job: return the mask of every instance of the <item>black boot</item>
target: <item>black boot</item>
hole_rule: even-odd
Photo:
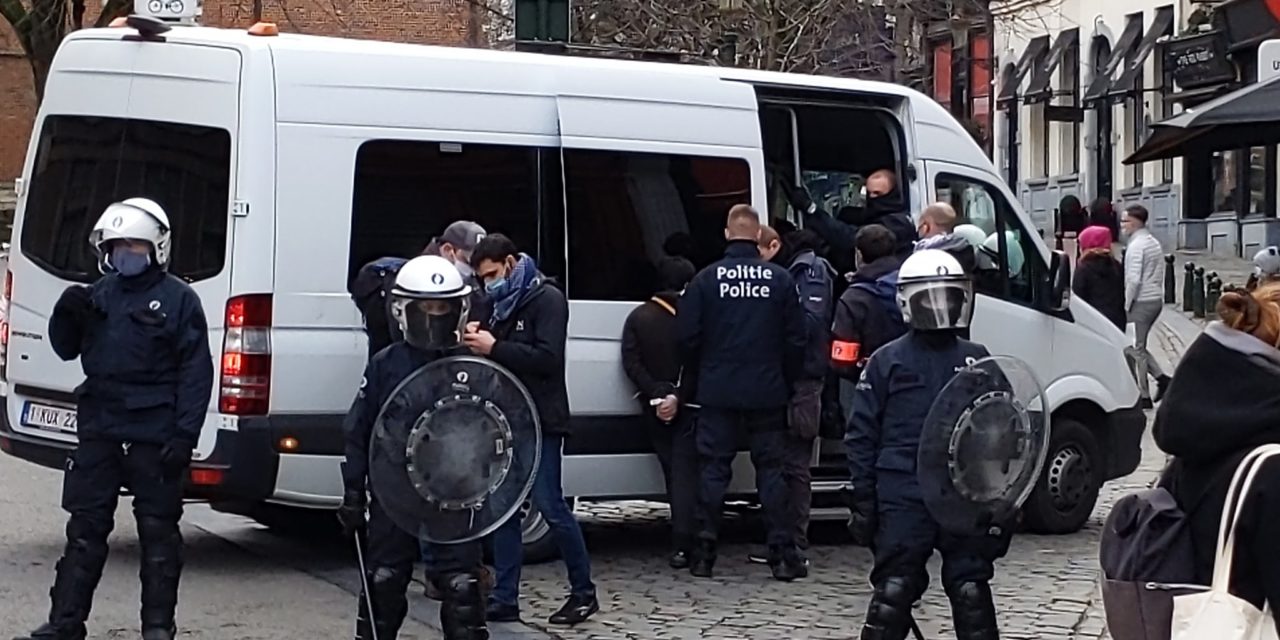
[[[182,563],[181,553],[182,541],[177,522],[173,520],[144,516],[138,519],[139,535],[142,551],[140,572],[141,582],[141,615],[144,640],[171,640],[176,634],[175,616]]]
[[[694,552],[692,561],[689,567],[690,574],[696,577],[710,578],[713,574],[713,569],[716,559],[716,544],[714,540],[700,539]]]
[[[794,546],[787,547],[779,546],[771,546],[769,554],[772,573],[775,580],[787,582],[808,576],[808,569],[798,549]]]
[[[444,640],[487,640],[490,636],[485,619],[485,606],[479,576],[467,573],[442,576],[438,581],[439,590],[442,596],[441,605],[441,623]]]
[[[989,584],[985,582],[965,582],[947,586],[946,590],[950,601],[957,640],[998,640],[999,636],[996,614]]]
[[[915,602],[924,591],[923,587],[906,578],[887,578],[882,585],[877,587],[869,604],[864,626],[860,635],[861,640],[905,640],[911,627],[911,609]]]
[[[362,592],[359,596],[358,613],[355,640],[373,640],[375,627],[378,639],[395,639],[408,611],[407,590],[411,578],[410,569],[404,570],[386,567],[371,568],[366,578],[370,589],[368,596]],[[368,602],[371,598],[373,606],[372,616],[368,609]]]
[[[73,514],[67,525],[68,540],[63,556],[55,566],[55,582],[50,591],[51,607],[48,622],[26,636],[19,636],[14,640],[84,640],[87,635],[85,624],[89,616],[94,592],[101,576],[108,552],[106,540],[112,527],[109,520],[103,521]]]
[[[58,628],[48,623],[46,623],[28,635],[18,636],[13,640],[85,640],[87,636],[85,627],[82,625],[75,629]]]

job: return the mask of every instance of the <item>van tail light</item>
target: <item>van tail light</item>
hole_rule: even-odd
[[[5,282],[3,292],[3,300],[0,300],[0,312],[2,316],[0,320],[0,378],[7,380],[7,351],[10,335],[10,317],[13,282],[12,272],[6,270]]]
[[[271,375],[271,345],[272,299],[270,294],[253,294],[230,298],[226,304],[225,333],[221,361],[221,375],[219,409],[221,413],[233,415],[263,415],[268,413]]]

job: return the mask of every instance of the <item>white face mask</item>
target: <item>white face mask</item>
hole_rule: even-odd
[[[459,260],[455,260],[454,265],[465,280],[473,276],[474,272],[470,264],[465,261]]]

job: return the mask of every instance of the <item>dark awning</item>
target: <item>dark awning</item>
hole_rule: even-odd
[[[1280,111],[1274,106],[1280,103],[1280,78],[1263,83],[1250,85],[1185,111],[1173,117],[1153,125],[1151,134],[1141,148],[1123,161],[1126,165],[1199,153],[1258,146],[1280,144]]]
[[[1052,74],[1060,64],[1067,51],[1079,42],[1079,29],[1071,29],[1060,33],[1042,63],[1036,65],[1027,89],[1024,94],[1025,101],[1029,103],[1049,100],[1051,96],[1051,86]]]
[[[1032,39],[1024,50],[1013,72],[1005,78],[997,98],[998,103],[1002,103],[1016,99],[1019,85],[1035,63],[1042,58],[1049,45],[1049,38],[1046,34]]]
[[[1142,28],[1140,15],[1134,15],[1129,17],[1125,28],[1115,45],[1105,66],[1101,70],[1095,69],[1095,75],[1091,81],[1083,97],[1084,102],[1091,102],[1107,97],[1114,73],[1140,36]]]
[[[1172,7],[1163,7],[1157,10],[1151,26],[1138,44],[1125,59],[1125,67],[1122,73],[1111,85],[1109,95],[1113,96],[1125,93],[1135,89],[1140,91],[1143,87],[1135,87],[1135,80],[1142,70],[1146,60],[1155,48],[1158,39],[1164,36],[1173,34],[1174,11]]]

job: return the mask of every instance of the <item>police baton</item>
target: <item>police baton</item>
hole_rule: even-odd
[[[361,585],[361,591],[364,597],[370,630],[372,636],[371,640],[378,640],[377,631],[371,594],[363,551],[363,542],[360,531],[356,529],[353,533]],[[346,462],[344,460],[340,465],[341,473],[345,477]],[[357,634],[359,623],[359,614],[357,614]]]

